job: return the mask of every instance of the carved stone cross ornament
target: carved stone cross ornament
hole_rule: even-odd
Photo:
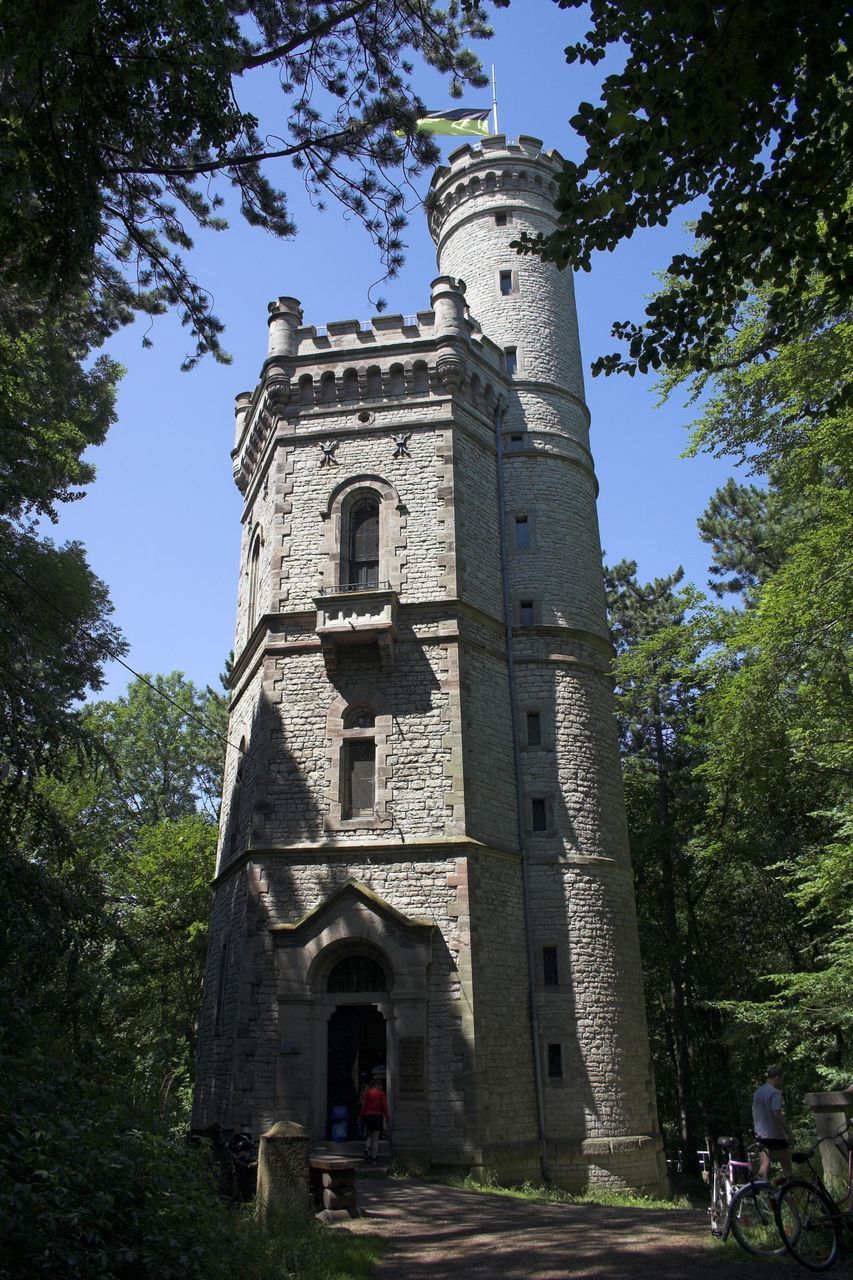
[[[322,453],[320,464],[321,468],[326,466],[339,465],[337,460],[334,455],[339,443],[338,441],[322,441],[318,443]]]
[[[411,433],[399,433],[397,434],[392,434],[392,440],[395,446],[393,458],[410,458],[411,456],[407,446]]]

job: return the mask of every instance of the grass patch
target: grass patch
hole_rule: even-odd
[[[758,1256],[749,1253],[742,1248],[731,1233],[724,1242],[709,1234],[706,1240],[706,1251],[708,1258],[722,1267],[722,1274],[725,1275],[725,1269],[730,1265],[737,1265],[740,1269],[751,1264],[758,1268],[767,1268],[775,1265],[784,1267],[786,1272],[790,1276],[793,1261],[784,1249],[779,1253]]]
[[[635,1191],[591,1186],[579,1193],[572,1192],[553,1186],[528,1182],[518,1185],[501,1184],[496,1175],[485,1174],[477,1176],[469,1175],[465,1177],[449,1176],[430,1179],[448,1186],[480,1192],[503,1195],[535,1202],[639,1208],[681,1210],[691,1208],[690,1203],[685,1195],[669,1199],[652,1198]]]
[[[237,1233],[242,1248],[235,1251],[235,1275],[239,1274],[241,1280],[369,1280],[384,1249],[384,1240],[374,1235],[354,1234],[342,1229],[322,1225],[311,1217],[280,1218],[261,1228],[255,1220],[253,1206],[247,1206],[241,1213],[241,1220]]]

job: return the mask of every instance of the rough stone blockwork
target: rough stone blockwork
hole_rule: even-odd
[[[594,477],[572,282],[550,266],[509,248],[521,232],[549,231],[561,158],[533,139],[494,137],[456,151],[434,177],[429,217],[439,259],[428,307],[414,314],[306,326],[299,301],[282,296],[270,304],[268,353],[256,389],[237,396],[233,476],[245,500],[228,754],[210,945],[201,1017],[196,1122],[261,1132],[281,1120],[304,1126],[314,1147],[343,1151],[356,1139],[359,1089],[370,1074],[385,1082],[392,1112],[394,1158],[417,1167],[493,1168],[519,1180],[546,1172],[568,1186],[594,1181],[659,1188],[665,1179],[645,1025],[636,923],[611,696]]]

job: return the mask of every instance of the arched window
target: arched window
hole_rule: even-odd
[[[379,498],[373,495],[364,495],[356,498],[349,510],[346,565],[343,577],[347,586],[364,588],[378,586],[379,556]]]
[[[330,594],[349,591],[401,590],[401,568],[408,547],[404,506],[395,487],[380,475],[363,473],[349,477],[334,487],[321,514],[324,526],[321,547],[323,592]]]
[[[247,628],[247,638],[251,633],[258,618],[258,602],[260,570],[261,537],[258,531],[254,540],[250,557],[248,589]]]
[[[327,985],[328,992],[335,993],[378,992],[387,990],[387,978],[385,972],[379,963],[370,957],[362,955],[351,955],[338,962],[329,975]]]
[[[345,401],[357,401],[359,397],[359,388],[358,375],[355,370],[346,370],[343,376],[342,385],[342,399]]]
[[[322,377],[320,385],[320,404],[334,404],[336,400],[336,392],[335,377],[333,373],[327,372]]]
[[[341,751],[341,777],[340,781],[341,815],[344,820],[371,817],[375,814],[376,794],[376,760],[375,715],[371,709],[366,707],[349,708],[343,719]]]

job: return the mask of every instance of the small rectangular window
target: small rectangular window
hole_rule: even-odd
[[[551,1043],[547,1045],[547,1063],[548,1077],[552,1079],[557,1079],[562,1078],[563,1074],[562,1045],[558,1043]]]
[[[534,602],[530,600],[523,600],[519,602],[519,621],[521,626],[530,626],[534,625]]]
[[[526,719],[527,746],[540,746],[542,741],[541,730],[541,716],[539,712],[527,712]]]
[[[531,825],[533,832],[545,832],[547,829],[547,801],[543,798],[534,798],[531,802]]]
[[[501,227],[508,225],[509,219],[509,215],[505,212],[500,212],[495,214],[495,225]]]
[[[510,451],[518,451],[522,449],[524,445],[524,439],[522,434],[512,434],[509,438],[509,445]]]
[[[528,549],[530,545],[530,539],[529,522],[527,516],[515,516],[515,544],[517,549]]]
[[[503,270],[499,272],[500,290],[501,295],[508,296],[514,292],[512,274],[512,270]]]
[[[504,370],[508,377],[512,377],[516,375],[518,367],[517,352],[517,347],[506,347],[503,354],[504,360]]]
[[[559,985],[558,960],[557,948],[553,946],[547,946],[542,948],[543,968],[543,973],[544,985],[553,986]]]

